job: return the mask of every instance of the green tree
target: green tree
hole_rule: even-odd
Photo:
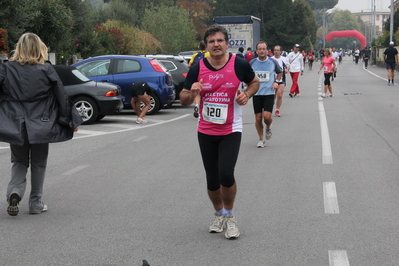
[[[283,49],[288,50],[295,44],[292,40],[293,36],[290,34],[294,33],[290,30],[291,25],[293,25],[293,15],[292,17],[293,7],[292,0],[281,0],[278,5],[273,4],[274,0],[267,0],[262,13],[263,21],[262,39],[268,42],[270,49],[272,46],[279,45],[283,47]],[[297,38],[300,39],[300,37]]]
[[[218,0],[211,4],[214,10],[213,15],[222,16],[252,15],[261,19],[261,39],[266,40],[270,46],[280,44],[287,50],[296,43],[301,43],[304,49],[310,49],[315,41],[317,27],[314,15],[308,3],[304,0],[282,0],[278,1],[272,0]]]
[[[24,1],[16,0],[0,0],[0,26],[8,31],[8,49],[13,50],[16,43],[21,35],[25,32],[27,27],[32,24],[33,20],[41,14],[37,10],[39,6],[39,0]]]
[[[118,28],[122,34],[123,41],[122,54],[154,54],[158,53],[161,49],[161,45],[159,41],[154,38],[151,34],[142,30],[138,28],[121,21],[114,20],[114,21],[109,20],[103,24],[107,29]]]
[[[102,23],[107,21],[108,20],[119,20],[133,25],[137,25],[139,23],[137,13],[133,4],[128,2],[125,0],[114,0],[108,5],[104,5],[99,11],[98,21],[96,22]]]
[[[171,0],[125,0],[129,5],[133,7],[133,8],[140,17],[146,12],[146,9],[151,9],[152,7],[169,6],[167,7],[173,6],[175,5],[175,1]],[[139,20],[138,22],[138,26],[142,26],[141,22],[143,21]],[[171,17],[172,21],[173,20],[172,18],[174,17]],[[114,1],[116,0],[112,0],[110,1]]]
[[[75,49],[72,33],[73,25],[73,18],[72,11],[64,5],[61,0],[42,0],[38,8],[39,15],[35,17],[30,26],[25,28],[28,31],[36,33],[51,50],[57,51],[57,63],[63,63],[69,59]]]
[[[146,9],[142,25],[143,25],[142,29],[150,33],[158,40],[162,43],[163,52],[170,53],[178,53],[178,52],[191,49],[197,45],[195,39],[196,33],[194,25],[192,21],[189,17],[188,11],[181,7],[160,5],[150,9]]]
[[[313,49],[313,46],[316,40],[316,36],[317,26],[314,15],[311,9],[309,4],[304,0],[295,0],[293,4],[293,12],[292,10],[293,21],[289,32],[292,37],[291,40],[292,46],[296,43],[301,44],[301,49],[306,50]]]
[[[309,4],[312,10],[323,9],[325,10],[333,8],[338,2],[338,0],[306,0]]]

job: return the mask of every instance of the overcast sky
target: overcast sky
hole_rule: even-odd
[[[391,3],[391,0],[339,0],[337,6],[336,4],[335,8],[343,9],[343,10],[347,9],[351,11],[352,12],[359,12],[362,10],[366,12],[367,11],[369,12],[371,8],[371,2],[374,3],[375,1],[376,10],[379,11],[390,11],[389,7]]]

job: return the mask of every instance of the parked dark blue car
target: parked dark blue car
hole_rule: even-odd
[[[122,94],[125,98],[124,104],[124,108],[131,108],[129,90],[130,85],[135,82],[142,81],[147,82],[153,90],[153,94],[151,98],[151,105],[148,114],[154,114],[160,110],[160,109],[169,105],[174,101],[176,97],[171,74],[155,59],[146,58],[137,56],[123,55],[106,55],[86,59],[73,65],[74,66],[87,77],[95,81],[108,82],[116,84],[120,86],[122,90]]]

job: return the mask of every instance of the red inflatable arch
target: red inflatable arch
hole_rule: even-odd
[[[329,33],[325,36],[325,40],[328,41],[332,40],[333,38],[348,37],[353,37],[357,38],[360,42],[360,48],[362,48],[366,47],[367,40],[365,36],[359,32],[355,30],[349,30],[347,31],[334,31]]]

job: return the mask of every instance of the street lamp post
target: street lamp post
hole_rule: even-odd
[[[325,8],[321,9],[323,10],[323,49],[325,49],[325,37],[327,33],[327,29],[326,14],[327,9]]]
[[[393,28],[394,22],[393,24],[394,20],[394,0],[391,0],[391,7],[390,5],[391,10],[389,11],[391,11],[390,18],[390,42],[392,42],[393,38]]]

